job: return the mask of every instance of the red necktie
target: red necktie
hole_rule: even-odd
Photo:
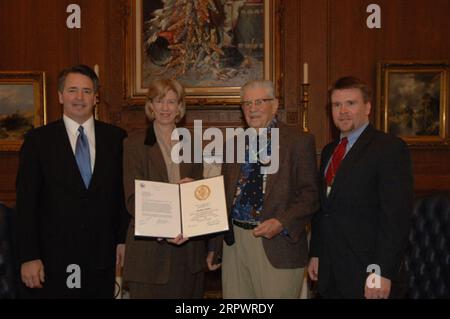
[[[343,137],[340,142],[339,144],[334,151],[329,165],[325,175],[326,181],[328,186],[331,186],[333,183],[333,181],[338,169],[345,154],[348,141],[347,137]]]

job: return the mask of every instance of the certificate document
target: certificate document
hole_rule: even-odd
[[[229,230],[224,188],[223,175],[211,178],[182,184],[173,184],[139,180],[135,180],[135,235],[166,238],[173,238],[181,234],[185,237],[192,237]]]

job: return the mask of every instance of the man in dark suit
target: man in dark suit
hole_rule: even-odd
[[[242,101],[242,109],[248,126],[261,134],[267,129],[268,142],[259,139],[259,148],[255,151],[248,143],[246,148],[236,150],[245,154],[245,163],[224,163],[223,168],[227,204],[231,220],[231,232],[224,237],[227,245],[223,245],[222,281],[224,298],[299,298],[307,259],[307,246],[306,227],[313,213],[319,209],[318,188],[316,169],[315,145],[313,136],[299,132],[298,128],[287,126],[277,119],[278,101],[275,97],[273,84],[269,81],[259,80],[250,82],[243,86],[241,93]],[[273,165],[278,156],[278,168],[269,173],[264,167]],[[264,159],[263,152],[271,156],[271,163]],[[277,146],[275,134],[279,135],[279,149]],[[258,160],[252,162],[251,157]]]
[[[370,92],[366,84],[354,77],[345,77],[338,80],[329,91],[333,121],[340,131],[340,139],[328,144],[322,152],[320,169],[321,185],[321,211],[313,217],[310,259],[308,270],[310,278],[318,281],[318,293],[326,298],[379,298],[398,297],[397,290],[402,271],[402,261],[407,243],[413,199],[413,186],[412,167],[408,147],[401,139],[376,130],[369,122],[369,115],[371,111]]]
[[[22,287],[22,296],[33,298],[114,298],[115,266],[123,260],[125,237],[128,219],[124,202],[122,178],[122,142],[127,133],[122,129],[93,119],[93,112],[99,86],[98,78],[92,69],[81,64],[62,71],[58,81],[59,100],[63,107],[63,119],[33,130],[27,134],[20,153],[20,164],[16,182],[17,200],[17,211],[15,221],[17,252],[22,281],[26,287]]]

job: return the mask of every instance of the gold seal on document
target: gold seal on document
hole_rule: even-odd
[[[206,200],[209,196],[211,192],[208,186],[204,185],[199,185],[195,190],[195,194],[194,192],[195,198],[197,198],[199,200]]]

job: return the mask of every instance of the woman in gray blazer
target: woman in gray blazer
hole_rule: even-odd
[[[173,144],[170,137],[177,124],[183,117],[185,112],[184,89],[177,80],[157,80],[150,85],[145,108],[145,112],[151,123],[147,131],[135,134],[126,139],[124,143],[124,180],[125,198],[128,211],[132,216],[127,235],[124,271],[124,279],[128,284],[131,298],[199,298],[203,297],[204,279],[204,271],[206,267],[207,247],[207,241],[205,237],[183,238],[182,234],[172,239],[167,239],[135,236],[134,206],[135,202],[135,179],[171,183],[183,183],[202,178],[203,164],[187,163],[183,162],[178,164],[171,159],[171,151]]]

